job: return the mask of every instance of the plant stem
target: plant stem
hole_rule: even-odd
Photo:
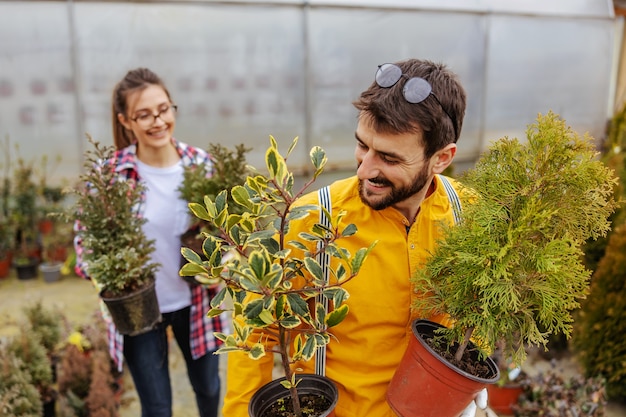
[[[285,375],[286,379],[290,382],[290,387],[289,389],[292,400],[292,404],[295,417],[301,417],[302,415],[301,407],[297,390],[297,387],[293,380],[293,373],[290,366],[289,355],[286,348],[280,350],[281,361]],[[285,340],[286,336],[286,331],[283,327],[279,327],[280,339],[280,346],[286,346],[287,341]]]
[[[455,359],[458,361],[461,361],[463,355],[470,341],[472,333],[473,333],[475,327],[471,327],[466,329],[463,342],[460,344],[455,355]]]

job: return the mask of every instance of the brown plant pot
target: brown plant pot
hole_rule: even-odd
[[[11,261],[8,255],[3,258],[0,259],[0,279],[2,278],[6,278],[9,274],[11,263]]]
[[[423,338],[434,335],[435,330],[444,327],[429,320],[415,320],[412,324],[413,333],[415,337],[411,339],[404,355],[390,383],[387,393],[387,401],[396,414],[400,417],[429,417],[458,416],[482,389],[498,380],[499,372],[495,363],[490,357],[482,360],[493,375],[489,377],[478,377],[470,374],[449,363],[429,346]],[[474,345],[470,344],[469,348],[474,360],[479,362],[478,353]]]
[[[493,385],[487,385],[489,403],[489,407],[498,414],[509,415],[514,415],[514,412],[512,408],[513,405],[518,403],[518,397],[522,394],[523,390],[522,386],[518,384],[508,384],[503,386]]]
[[[308,395],[312,395],[321,396],[328,400],[330,405],[325,410],[321,410],[314,416],[323,417],[335,417],[334,410],[336,406],[338,398],[338,392],[334,383],[326,377],[313,374],[299,374],[295,377],[301,380],[298,385],[299,396]],[[291,398],[287,389],[280,384],[286,377],[282,377],[267,384],[260,388],[252,397],[249,403],[248,412],[250,417],[268,417],[277,416],[278,414],[269,413],[271,408],[277,401],[282,400],[286,402],[290,402]]]
[[[119,333],[126,335],[133,336],[141,334],[149,331],[162,320],[162,317],[159,308],[155,288],[155,283],[151,282],[150,284],[132,293],[118,297],[104,297],[101,291],[100,295],[111,315],[113,321]]]
[[[54,222],[50,219],[43,219],[39,221],[38,227],[39,231],[43,234],[48,234],[52,232],[54,227]]]

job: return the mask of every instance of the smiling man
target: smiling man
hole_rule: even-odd
[[[346,210],[345,224],[354,223],[359,232],[341,244],[352,253],[378,239],[377,245],[364,264],[357,278],[350,281],[344,287],[350,295],[348,317],[332,331],[338,340],[327,345],[325,373],[338,386],[339,398],[335,411],[336,417],[395,417],[385,398],[387,388],[412,336],[411,323],[418,315],[411,310],[412,298],[421,296],[412,290],[410,278],[424,263],[441,235],[440,222],[453,223],[460,191],[455,191],[455,181],[440,175],[454,160],[466,106],[466,95],[456,76],[443,65],[423,60],[411,59],[404,61],[379,65],[373,84],[353,103],[359,111],[355,140],[356,176],[335,182],[329,187],[332,211]],[[227,392],[223,414],[227,416],[245,416],[251,395],[272,377],[272,357],[254,361],[238,351],[228,355]],[[319,218],[309,216],[298,223],[292,223],[290,234],[308,230]],[[317,193],[311,193],[299,200],[300,204],[318,204]],[[477,406],[472,402],[462,415],[473,416]],[[313,363],[303,364],[303,372],[314,373]],[[484,395],[480,395],[482,407],[486,406]],[[443,317],[427,317],[440,322]]]

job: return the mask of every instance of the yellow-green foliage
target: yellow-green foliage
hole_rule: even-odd
[[[42,402],[38,390],[31,382],[32,378],[25,368],[23,361],[17,357],[4,346],[0,346],[0,415],[5,416],[34,417],[38,417],[42,415]]]
[[[417,291],[432,294],[416,302],[415,307],[420,311],[447,312],[457,324],[448,333],[448,338],[461,342],[469,328],[476,340],[482,341],[487,352],[493,350],[497,341],[504,344],[504,354],[518,364],[525,359],[524,345],[546,345],[548,335],[557,332],[570,333],[572,320],[570,312],[586,294],[590,272],[582,265],[580,245],[589,238],[605,235],[609,227],[608,217],[615,209],[613,190],[616,182],[612,171],[599,161],[590,136],[580,137],[555,114],[539,115],[536,123],[527,128],[527,141],[503,138],[494,143],[473,168],[461,177],[462,183],[471,189],[477,197],[474,205],[465,204],[462,223],[447,230],[445,241],[441,243],[428,263],[414,278]]]
[[[32,331],[24,330],[17,335],[7,344],[7,352],[20,360],[21,370],[29,375],[31,383],[37,388],[42,402],[49,401],[54,394],[52,375],[52,366],[45,347],[41,342],[39,335]]]
[[[607,393],[609,397],[626,400],[626,344],[623,336],[626,332],[626,224],[622,224],[613,231],[605,253],[592,277],[591,292],[578,313],[573,336],[573,345],[576,351],[587,376],[603,375],[607,381]]]
[[[234,151],[220,144],[210,144],[207,151],[211,156],[214,164],[212,175],[208,172],[207,167],[203,165],[186,167],[184,173],[184,179],[179,190],[183,199],[188,202],[202,204],[206,195],[213,200],[221,190],[226,190],[229,192],[236,185],[243,185],[246,179],[247,174],[245,154],[251,150],[242,144],[236,146]],[[201,222],[201,225],[210,229],[210,222],[205,222],[195,218],[194,220]],[[231,207],[237,207],[230,198]]]
[[[606,141],[603,147],[603,153],[601,159],[606,165],[615,171],[619,179],[616,188],[615,194],[623,201],[626,196],[626,189],[624,186],[626,183],[626,104],[620,110],[615,113],[611,121]],[[612,226],[610,231],[606,236],[595,239],[590,239],[583,247],[585,255],[584,261],[586,266],[593,271],[596,269],[598,263],[603,256],[610,237],[616,227],[626,221],[626,211],[622,206],[611,215],[610,219]]]

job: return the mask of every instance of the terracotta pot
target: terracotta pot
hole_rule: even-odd
[[[316,394],[324,397],[331,401],[331,404],[326,411],[318,415],[320,417],[335,417],[335,409],[338,398],[338,392],[334,383],[326,377],[313,374],[298,374],[297,378],[301,379],[298,385],[298,391],[300,395],[305,394]],[[286,379],[283,377],[267,384],[262,387],[254,394],[249,403],[248,412],[250,417],[263,417],[270,407],[277,401],[283,399],[290,401],[289,391],[279,383]]]
[[[427,417],[458,416],[487,384],[494,384],[499,379],[499,372],[495,363],[490,357],[483,360],[492,373],[489,377],[483,378],[472,375],[460,369],[449,363],[431,348],[423,338],[425,336],[432,336],[435,330],[444,326],[427,320],[415,320],[412,324],[413,333],[415,337],[410,340],[408,347],[390,383],[387,393],[387,401],[396,414],[400,417]],[[478,353],[473,344],[467,348],[472,352],[473,359],[478,361]]]
[[[7,255],[3,258],[0,259],[0,278],[4,278],[8,276],[10,271],[11,261]]]
[[[149,331],[162,320],[162,317],[159,308],[155,288],[155,283],[153,282],[143,288],[135,292],[118,297],[105,297],[100,294],[110,313],[113,321],[119,333],[132,336],[138,335]]]
[[[523,393],[523,388],[518,384],[509,384],[504,386],[490,385],[487,387],[488,391],[488,399],[490,408],[497,413],[505,415],[513,415],[514,413],[512,406],[518,402],[518,398]]]
[[[43,219],[39,221],[38,227],[39,231],[43,234],[48,234],[53,231],[54,226],[54,222],[50,219]]]

